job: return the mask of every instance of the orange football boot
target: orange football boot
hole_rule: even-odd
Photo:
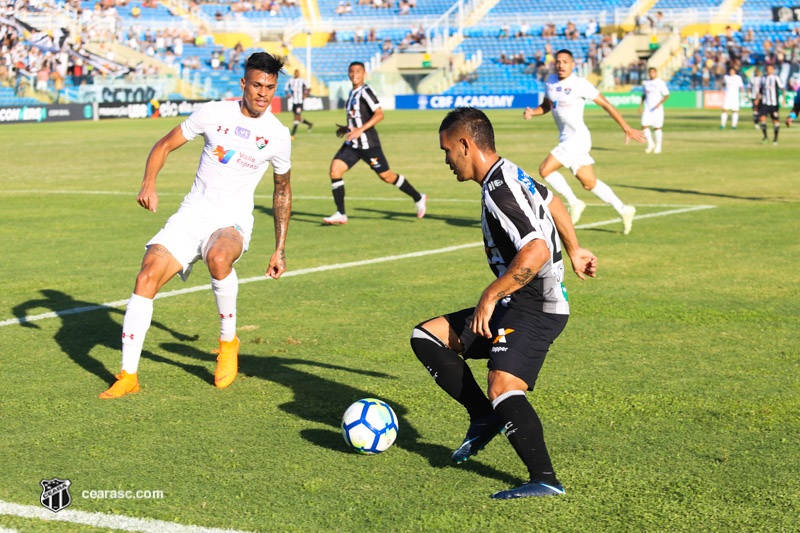
[[[129,393],[137,393],[140,389],[138,382],[138,374],[128,374],[126,371],[122,370],[120,374],[115,376],[117,380],[109,389],[99,395],[99,399],[106,399],[117,398]]]
[[[220,348],[212,352],[218,354],[215,375],[215,385],[219,388],[225,388],[231,384],[235,379],[238,371],[238,355],[240,346],[240,342],[237,335],[232,341],[224,341],[220,340]]]

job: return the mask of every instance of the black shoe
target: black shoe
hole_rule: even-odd
[[[538,480],[531,480],[531,481],[513,489],[498,492],[490,496],[494,499],[510,499],[528,497],[539,497],[559,495],[565,494],[563,487],[560,483],[551,484]]]
[[[482,449],[498,434],[504,431],[504,424],[500,418],[496,413],[477,418],[471,422],[464,440],[461,445],[452,455],[452,461],[458,464],[465,461]]]

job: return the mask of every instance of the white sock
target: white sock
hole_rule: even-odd
[[[236,335],[236,303],[238,292],[238,278],[235,269],[232,269],[231,273],[222,280],[218,280],[212,277],[211,280],[212,290],[216,300],[218,311],[220,315],[220,339],[223,341],[232,341]]]
[[[625,207],[624,203],[617,197],[610,187],[597,178],[595,187],[590,191],[593,193],[599,198],[606,203],[609,204],[621,215]]]
[[[655,131],[655,139],[656,149],[659,150],[661,149],[663,136],[663,132],[660,128]]]
[[[734,128],[736,128],[738,123],[739,113],[735,111],[732,114],[731,121],[733,129]]]
[[[554,190],[565,198],[570,205],[580,202],[575,195],[563,176],[563,175],[556,171],[548,175],[545,180]]]
[[[401,188],[404,183],[405,183],[405,179],[403,175],[398,175],[398,177],[395,182],[394,184],[397,188]]]
[[[727,121],[728,115],[728,113],[727,112],[723,112],[721,115],[721,126],[724,127],[725,127]]]
[[[132,294],[127,305],[123,321],[122,336],[122,369],[129,374],[136,374],[146,333],[150,327],[153,311],[153,300],[136,294]]]
[[[652,133],[650,129],[651,128],[648,128],[644,129],[644,134],[648,144],[648,146],[653,146],[653,140]]]

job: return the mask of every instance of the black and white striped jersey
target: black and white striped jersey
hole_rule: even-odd
[[[554,221],[548,207],[553,198],[552,193],[542,184],[537,182],[512,162],[502,158],[487,173],[482,186],[482,215],[481,222],[486,254],[490,267],[498,278],[504,274],[520,249],[535,239],[544,240],[550,252],[550,258],[529,283],[503,300],[502,304],[511,307],[531,309],[556,314],[570,314],[566,290],[563,285],[564,271],[560,241]]]
[[[752,77],[749,83],[749,95],[751,100],[755,101],[761,97],[761,90],[764,80],[764,76],[760,75]]]
[[[351,131],[361,127],[371,119],[377,109],[381,107],[378,99],[374,92],[368,85],[364,84],[350,91],[346,105],[348,127]],[[376,148],[380,147],[380,141],[377,132],[374,127],[369,129],[360,136],[349,143],[351,147],[358,149]]]
[[[307,90],[310,90],[310,86],[306,80],[302,78],[294,78],[294,77],[287,81],[285,88],[285,91],[293,105],[302,104],[304,101]]]
[[[761,87],[761,98],[760,103],[767,106],[779,106],[779,97],[780,89],[784,89],[784,82],[775,74],[771,74],[764,77],[763,84]]]

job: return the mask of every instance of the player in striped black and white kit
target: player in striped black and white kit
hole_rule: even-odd
[[[349,66],[348,74],[353,87],[349,94],[346,106],[347,118],[347,126],[339,125],[336,134],[340,137],[345,137],[345,141],[331,162],[330,175],[333,197],[338,211],[322,221],[327,224],[346,224],[348,219],[345,210],[345,194],[343,174],[360,160],[369,164],[371,168],[384,182],[394,185],[414,200],[417,218],[425,216],[427,196],[418,192],[404,176],[391,171],[382,150],[379,137],[375,125],[385,118],[379,100],[371,88],[365,84],[366,71],[363,62],[352,62]]]
[[[580,278],[595,277],[597,259],[590,251],[580,248],[569,214],[560,199],[513,163],[496,155],[493,127],[484,113],[477,109],[465,107],[453,110],[444,119],[439,129],[440,143],[446,161],[459,181],[476,181],[482,188],[482,231],[488,263],[497,278],[484,290],[476,306],[425,321],[414,328],[411,340],[412,349],[439,386],[466,409],[470,417],[470,425],[462,444],[452,455],[453,462],[461,463],[477,453],[502,431],[530,473],[530,480],[521,486],[493,494],[491,498],[504,499],[564,494],[564,489],[557,479],[545,444],[541,422],[526,396],[526,391],[532,390],[551,344],[566,326],[570,310],[563,282],[564,272],[561,242],[570,258],[573,269]],[[488,398],[478,384],[464,359],[488,359]]]
[[[308,126],[308,132],[312,132],[313,123],[302,118],[303,107],[305,98],[309,96],[310,86],[306,80],[300,77],[300,72],[296,69],[292,78],[286,82],[285,91],[289,97],[289,105],[294,114],[294,121],[293,128],[291,132],[291,139],[293,140],[298,126],[301,122]]]
[[[763,135],[762,144],[767,143],[767,131],[766,120],[768,115],[772,119],[774,135],[773,140],[773,145],[777,145],[778,134],[780,126],[779,119],[779,114],[780,100],[783,94],[784,84],[778,75],[776,75],[774,65],[771,64],[766,66],[766,75],[761,86],[760,97],[759,117],[761,130]]]
[[[752,105],[753,121],[755,128],[759,129],[759,104],[761,89],[764,79],[759,68],[757,66],[753,71],[753,75],[749,81],[749,87],[748,96],[750,97]]]

